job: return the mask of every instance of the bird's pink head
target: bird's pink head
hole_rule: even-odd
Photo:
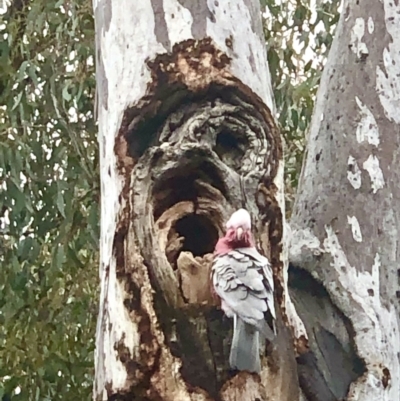
[[[215,252],[217,254],[223,254],[228,252],[236,248],[247,247],[253,247],[254,244],[251,232],[251,219],[250,215],[248,211],[244,209],[240,209],[232,214],[230,218],[226,224],[227,231],[224,237],[220,238],[216,245]]]

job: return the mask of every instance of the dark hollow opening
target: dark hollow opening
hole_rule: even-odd
[[[153,190],[153,200],[154,219],[157,220],[162,214],[166,210],[176,203],[183,201],[191,201],[195,204],[199,197],[210,197],[209,193],[197,185],[196,181],[200,181],[209,185],[218,190],[227,197],[228,194],[223,181],[218,172],[211,163],[204,161],[199,163],[197,160],[198,157],[203,157],[203,155],[198,156],[189,152],[184,156],[191,161],[183,164],[182,167],[176,170],[171,170],[157,178]]]
[[[216,144],[215,150],[221,160],[229,166],[239,170],[247,147],[247,138],[236,135],[228,131],[222,131],[217,135]]]
[[[183,247],[182,247],[181,251],[186,251],[190,252],[195,256],[202,256],[205,254],[213,252],[216,243],[218,239],[218,231],[209,219],[204,216],[196,214],[190,214],[185,216],[176,222],[175,229],[179,236],[184,237]]]

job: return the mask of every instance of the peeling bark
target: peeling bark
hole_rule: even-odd
[[[344,3],[343,11],[321,82],[311,126],[308,147],[291,223],[292,231],[290,254],[290,287],[297,311],[305,324],[309,338],[309,350],[298,357],[300,382],[306,399],[310,401],[321,401],[341,399],[363,401],[390,401],[400,399],[400,367],[399,358],[400,340],[399,301],[397,296],[399,285],[398,267],[400,252],[398,245],[400,213],[399,179],[400,131],[399,109],[400,95],[400,3],[395,1],[350,0]]]
[[[294,349],[300,344],[293,341],[293,333],[305,333],[287,293],[286,251],[283,246],[284,222],[282,151],[281,140],[273,115],[273,102],[257,0],[212,1],[156,0],[130,1],[94,0],[97,44],[97,70],[102,192],[101,241],[101,291],[97,335],[94,400],[273,400],[292,401],[300,398]],[[228,359],[231,336],[231,324],[211,297],[208,282],[211,253],[229,215],[240,206],[251,211],[257,247],[270,258],[274,271],[276,294],[278,340],[266,348],[261,376],[229,372]]]

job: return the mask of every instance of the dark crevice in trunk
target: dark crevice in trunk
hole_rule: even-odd
[[[229,377],[228,359],[230,347],[231,328],[232,324],[223,314],[221,310],[208,306],[192,305],[179,309],[174,309],[169,306],[160,294],[156,294],[154,306],[162,329],[165,335],[165,342],[173,356],[182,360],[182,366],[180,372],[184,380],[191,386],[203,389],[215,400],[219,399],[218,393],[221,387]]]
[[[333,303],[326,289],[307,271],[301,268],[289,265],[289,292],[297,311],[307,330],[309,350],[297,358],[299,381],[303,391],[309,401],[332,401],[345,399],[351,383],[364,374],[366,370],[363,360],[358,357],[354,345],[354,331],[349,320]]]

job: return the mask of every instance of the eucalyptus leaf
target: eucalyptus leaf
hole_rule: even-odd
[[[21,101],[24,94],[25,93],[21,90],[17,95],[15,99],[14,104],[12,107],[11,111],[13,111],[19,106]]]
[[[65,84],[65,85],[62,91],[62,95],[65,101],[66,100],[67,102],[71,101],[72,97],[70,93],[69,92],[69,84]]]
[[[56,201],[58,209],[63,217],[65,217],[64,199],[64,197],[62,193],[62,191],[59,187],[57,194],[57,201]]]

